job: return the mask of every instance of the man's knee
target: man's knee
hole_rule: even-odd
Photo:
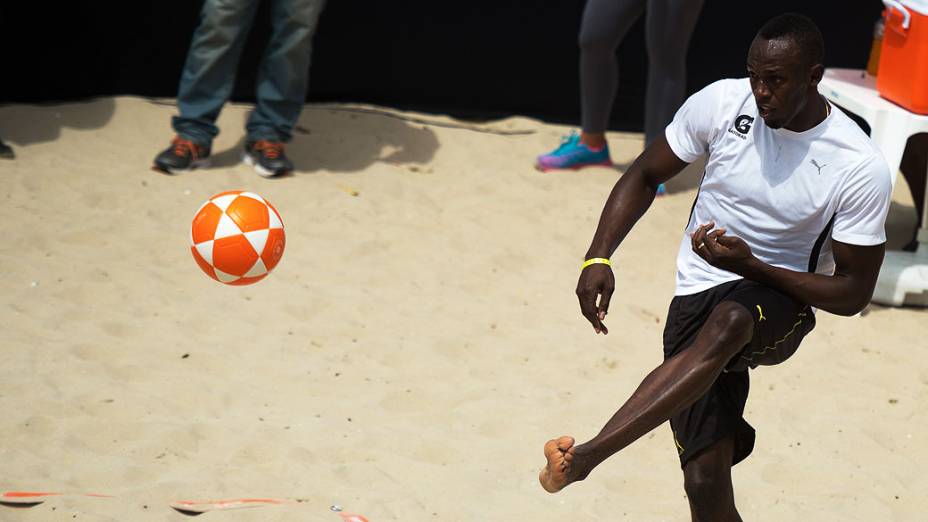
[[[720,504],[722,499],[726,498],[730,479],[724,475],[724,471],[715,466],[709,466],[691,461],[684,470],[684,488],[691,504],[698,510],[704,510]]]
[[[709,356],[724,358],[727,361],[749,343],[753,335],[754,322],[751,313],[743,306],[737,303],[729,301],[723,301],[714,308],[704,327],[704,333],[709,340]]]

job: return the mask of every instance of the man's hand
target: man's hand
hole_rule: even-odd
[[[607,314],[609,303],[615,287],[615,281],[613,273],[610,267],[604,264],[592,264],[581,271],[576,291],[583,316],[589,320],[596,333],[608,334],[608,330],[602,322]],[[600,300],[597,306],[597,296]]]
[[[744,272],[755,259],[747,243],[741,239],[733,236],[726,236],[723,228],[714,230],[715,224],[709,223],[700,226],[692,235],[691,239],[693,251],[712,266],[743,276]]]

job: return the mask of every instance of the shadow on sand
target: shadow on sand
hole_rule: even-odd
[[[296,175],[323,170],[338,173],[361,172],[376,162],[385,162],[393,164],[425,164],[431,161],[440,145],[435,132],[426,125],[406,121],[377,114],[360,114],[333,108],[317,108],[307,106],[294,129],[293,138],[287,147],[287,154],[295,164],[297,170]],[[240,162],[246,139],[243,135],[233,147],[214,152],[212,162],[213,167],[232,167]]]
[[[115,98],[109,97],[89,100],[42,104],[17,104],[0,108],[0,138],[15,145],[24,146],[57,140],[60,136],[63,128],[69,128],[87,130],[103,128],[112,118],[115,111]],[[37,107],[43,110],[35,110]]]

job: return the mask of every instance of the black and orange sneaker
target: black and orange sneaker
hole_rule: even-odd
[[[159,154],[154,161],[153,169],[168,174],[178,171],[189,170],[209,166],[210,146],[202,145],[175,135],[170,146]]]
[[[246,141],[245,150],[243,157],[243,161],[247,164],[253,167],[258,174],[264,177],[272,177],[288,173],[292,171],[294,167],[292,162],[287,158],[284,152],[284,144],[279,142],[273,142],[266,140]]]

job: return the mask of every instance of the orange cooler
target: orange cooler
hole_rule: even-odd
[[[881,96],[915,113],[928,115],[928,0],[883,0],[885,7],[885,26],[876,85]]]

